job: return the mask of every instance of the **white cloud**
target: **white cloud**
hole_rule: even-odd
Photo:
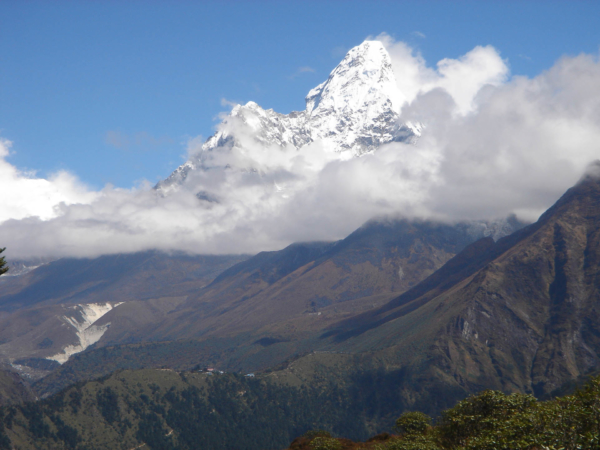
[[[449,220],[504,217],[514,211],[524,218],[533,220],[579,178],[589,163],[600,156],[600,64],[596,56],[584,55],[560,59],[552,68],[534,78],[514,77],[508,80],[508,67],[492,47],[477,47],[459,59],[442,61],[432,68],[407,45],[382,36],[392,56],[399,85],[409,101],[402,110],[402,120],[421,121],[427,125],[417,145],[392,143],[365,157],[343,160],[316,142],[299,150],[258,144],[249,126],[232,119],[225,125],[236,137],[239,147],[201,153],[204,169],[192,172],[181,189],[163,197],[147,185],[130,191],[107,187],[99,192],[89,191],[71,175],[62,172],[46,180],[22,173],[6,161],[10,142],[0,143],[0,189],[12,195],[0,203],[0,235],[12,255],[94,256],[102,253],[139,251],[151,248],[207,253],[231,253],[278,249],[294,241],[342,238],[371,217],[388,214]],[[202,138],[189,141],[188,155],[199,155]]]
[[[475,95],[485,86],[499,86],[505,82],[509,71],[507,66],[493,47],[489,46],[484,47],[478,46],[456,61],[452,59],[444,59],[437,63],[437,69],[439,76],[436,84],[447,91],[453,98],[457,105],[460,113],[465,114],[473,110]]]
[[[383,42],[390,54],[399,89],[404,94],[407,101],[411,103],[419,94],[423,94],[437,88],[443,88],[454,100],[457,106],[456,113],[465,114],[473,110],[475,95],[486,85],[498,86],[506,81],[509,73],[509,68],[492,46],[478,46],[457,60],[446,58],[437,63],[436,69],[427,66],[422,56],[404,42],[395,41],[388,35],[384,33],[374,38]]]
[[[65,171],[61,171],[55,174],[49,180],[35,177],[35,173],[27,173],[19,171],[5,160],[9,155],[12,144],[9,140],[0,139],[0,190],[3,194],[0,206],[0,222],[9,219],[20,219],[32,216],[38,216],[44,220],[56,216],[56,209],[63,205],[68,205],[81,202],[90,202],[97,198],[98,194],[90,191],[71,174]]]
[[[239,103],[227,99],[225,98],[221,98],[220,104],[222,105],[220,106],[232,108],[236,106]]]

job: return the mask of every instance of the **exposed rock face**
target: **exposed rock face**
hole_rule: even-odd
[[[343,154],[345,158],[364,154],[392,141],[410,142],[420,136],[421,124],[398,123],[400,110],[405,100],[403,94],[398,90],[389,55],[380,41],[366,41],[351,49],[342,61],[331,73],[328,79],[309,92],[306,98],[306,107],[305,111],[280,114],[271,109],[265,110],[254,102],[235,106],[214,135],[207,140],[200,153],[178,168],[165,180],[157,185],[159,189],[167,190],[184,181],[190,171],[201,168],[205,152],[226,151],[234,146],[242,145],[236,135],[242,130],[260,144],[299,149],[317,140],[329,151]]]
[[[471,286],[465,287],[464,298],[470,298],[471,304],[465,309],[463,319],[471,318],[471,330],[467,334],[470,343],[477,334],[474,346],[487,341],[486,348],[490,362],[506,359],[506,366],[512,365],[515,370],[502,369],[505,386],[522,386],[539,395],[548,393],[567,380],[586,373],[600,365],[600,290],[600,182],[593,178],[587,178],[577,186],[568,191],[559,202],[540,219],[539,229],[488,265],[475,276]]]

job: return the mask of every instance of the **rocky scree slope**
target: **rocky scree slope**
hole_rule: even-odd
[[[248,257],[241,255],[215,256],[194,256],[151,251],[125,255],[108,255],[90,259],[66,258],[51,262],[18,276],[0,277],[0,357],[3,361],[16,364],[24,375],[35,378],[42,376],[53,367],[46,359],[63,353],[66,348],[90,343],[89,334],[94,330],[100,330],[104,333],[112,324],[105,314],[95,317],[94,323],[87,323],[81,312],[110,305],[106,312],[118,304],[119,316],[130,321],[123,326],[132,326],[129,314],[134,308],[137,320],[146,320],[150,317],[157,321],[178,304],[207,285],[221,272]]]

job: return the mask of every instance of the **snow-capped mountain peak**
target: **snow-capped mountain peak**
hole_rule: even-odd
[[[377,100],[385,102],[390,101],[393,109],[399,112],[404,100],[403,96],[397,88],[389,54],[381,42],[377,41],[366,41],[351,49],[342,61],[331,73],[327,80],[309,92],[306,98],[306,112],[312,116],[323,115],[333,110],[340,114],[351,114],[359,110],[365,103],[369,104]]]
[[[397,87],[390,56],[382,43],[378,41],[366,41],[349,51],[339,65],[332,71],[327,80],[309,92],[306,98],[306,110],[299,112],[294,111],[288,114],[280,114],[271,109],[265,110],[252,100],[244,105],[236,105],[218,128],[217,132],[204,143],[201,152],[174,171],[172,175],[156,187],[163,190],[173,187],[185,179],[190,171],[202,167],[202,162],[208,152],[231,149],[236,146],[243,147],[239,133],[250,134],[256,142],[269,146],[273,145],[301,150],[305,145],[317,141],[328,151],[345,154],[345,157],[358,156],[377,149],[382,145],[393,141],[412,142],[420,135],[420,124],[399,124],[399,112],[406,99]]]
[[[312,131],[312,137],[331,141],[334,151],[350,151],[357,155],[373,150],[383,144],[393,140],[397,137],[406,138],[406,133],[399,133],[398,116],[405,98],[397,87],[389,54],[380,41],[365,41],[360,45],[351,49],[342,61],[331,73],[328,80],[310,91],[306,99],[307,124]]]

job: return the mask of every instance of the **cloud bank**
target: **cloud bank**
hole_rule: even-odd
[[[47,180],[36,177],[34,173],[20,171],[5,160],[10,155],[11,142],[0,138],[0,191],[2,195],[0,202],[0,223],[10,219],[20,219],[32,216],[37,216],[44,221],[56,217],[58,205],[68,205],[80,203],[89,203],[94,201],[99,197],[98,193],[90,192],[71,174],[65,171],[58,172]]]
[[[372,217],[386,215],[426,218],[448,221],[499,218],[515,212],[521,219],[534,220],[582,176],[588,164],[600,156],[600,62],[595,54],[561,58],[553,67],[533,78],[510,76],[508,66],[493,47],[477,47],[459,59],[444,59],[431,68],[411,47],[381,34],[380,38],[390,53],[398,83],[407,100],[401,112],[401,121],[422,122],[426,127],[416,145],[392,143],[360,158],[346,159],[315,142],[299,150],[260,145],[247,125],[231,120],[227,123],[240,146],[202,155],[204,170],[193,171],[180,188],[164,195],[147,185],[130,191],[108,187],[98,192],[88,190],[71,174],[61,172],[46,180],[19,171],[6,160],[11,143],[0,142],[0,187],[5,194],[0,204],[0,246],[7,246],[8,257],[53,256],[94,256],[106,253],[131,252],[153,248],[201,253],[239,253],[278,249],[294,241],[340,239]],[[189,154],[197,154],[201,144],[198,139],[189,141]]]

